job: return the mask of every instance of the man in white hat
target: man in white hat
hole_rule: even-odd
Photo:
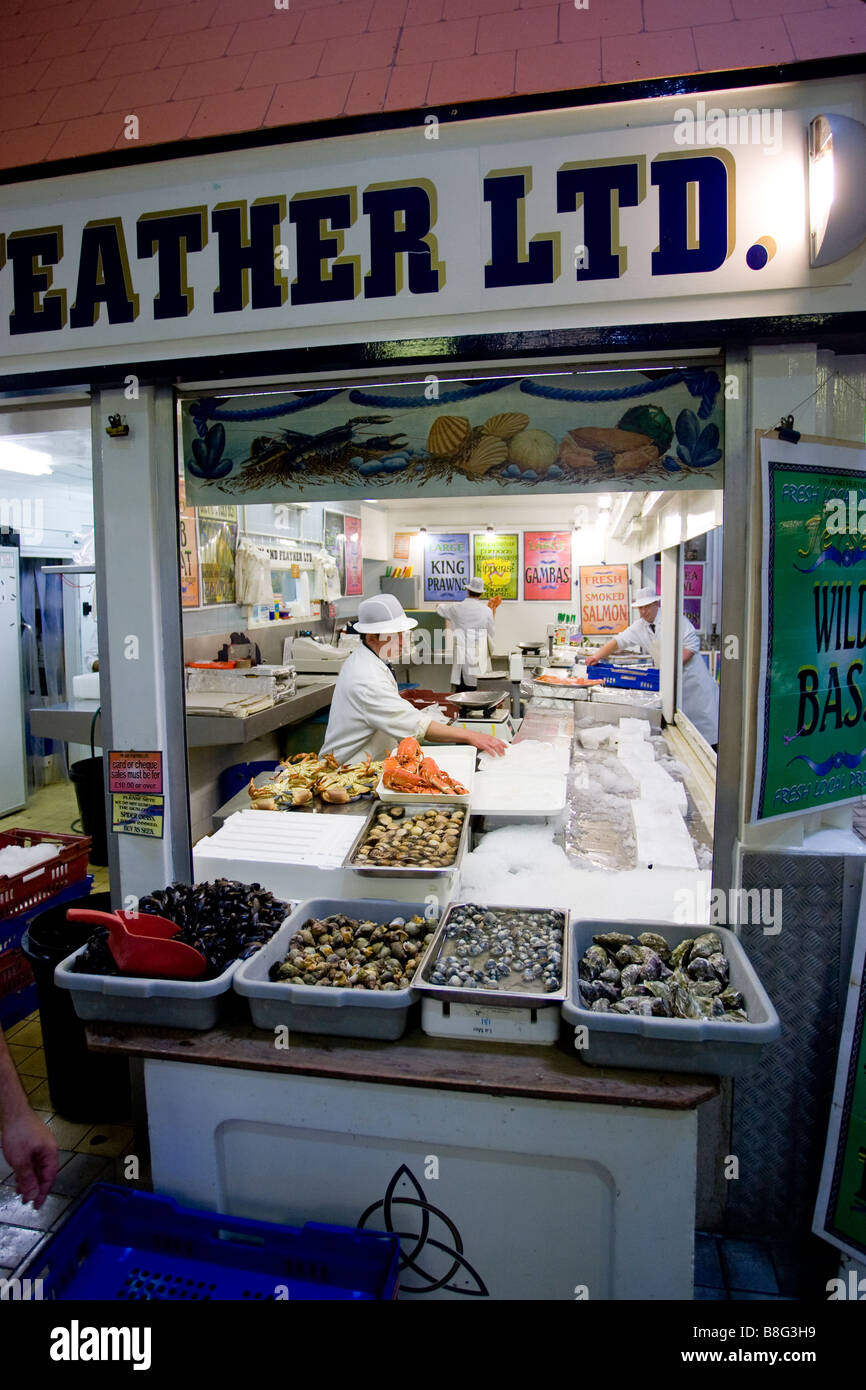
[[[438,604],[436,612],[450,624],[454,632],[454,659],[451,672],[451,687],[457,691],[477,689],[478,677],[486,674],[490,667],[488,656],[488,637],[494,635],[494,615],[489,605],[480,598],[484,591],[484,580],[479,576],[473,576],[467,583],[465,596],[460,600]]]
[[[322,754],[331,754],[341,762],[357,763],[368,754],[374,759],[381,759],[401,740],[408,737],[436,742],[468,744],[486,752],[501,756],[505,751],[505,743],[489,735],[458,729],[438,722],[417,710],[400,696],[395,678],[386,661],[399,658],[400,648],[399,636],[417,626],[416,620],[409,618],[394,595],[383,593],[361,601],[354,626],[363,643],[346,660],[336,682]]]
[[[698,634],[688,619],[683,616],[681,622],[683,673],[681,704],[683,712],[713,748],[718,742],[719,689],[700,655],[700,642]],[[627,646],[636,645],[649,654],[657,667],[660,663],[660,624],[657,620],[661,600],[652,585],[638,590],[631,606],[639,613],[635,621],[585,660],[588,667]]]

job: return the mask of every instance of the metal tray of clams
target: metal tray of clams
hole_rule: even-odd
[[[376,802],[370,809],[358,834],[350,847],[343,867],[370,877],[401,878],[406,877],[440,879],[453,875],[458,869],[464,854],[469,835],[470,817],[469,808],[442,803],[427,803],[409,807]],[[384,825],[387,820],[405,823],[424,818],[429,812],[460,818],[461,827],[453,860],[447,865],[399,864],[368,864],[355,862],[356,855],[377,823]]]
[[[529,907],[507,907],[484,904],[455,903],[449,906],[423,959],[413,978],[413,986],[418,992],[453,1002],[482,1004],[486,1007],[522,1007],[536,1009],[554,1005],[561,1006],[568,996],[570,953],[570,913],[566,910]],[[452,919],[466,914],[467,910],[482,917],[497,916],[502,919],[501,928],[506,931],[505,923],[508,918],[536,917],[541,928],[543,919],[560,919],[554,924],[562,930],[558,988],[549,990],[528,984],[523,988],[496,988],[489,986],[432,982],[432,978],[446,941],[453,930]],[[474,970],[485,968],[495,958],[489,946],[481,949],[477,956],[469,957]],[[482,922],[479,928],[479,944],[486,939],[490,942],[490,931],[495,932],[498,924]]]

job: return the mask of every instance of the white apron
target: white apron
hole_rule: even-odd
[[[718,743],[719,689],[700,653],[700,640],[691,622],[683,616],[680,629],[682,645],[695,653],[688,662],[683,662],[683,676],[679,707],[710,745]],[[655,666],[660,665],[660,612],[655,619],[655,634],[645,619],[640,617],[616,637],[620,650],[627,645],[637,645],[649,654]]]
[[[433,716],[418,711],[399,694],[396,679],[387,664],[363,644],[352,652],[343,664],[333,692],[326,735],[321,752],[333,754],[340,762],[358,763],[368,754],[374,759],[380,759],[406,736],[423,740]]]
[[[436,612],[452,624],[454,658],[451,670],[451,684],[462,684],[473,688],[477,686],[478,677],[487,674],[491,668],[488,646],[488,636],[493,636],[494,626],[493,614],[486,602],[469,596],[465,600],[439,604]]]

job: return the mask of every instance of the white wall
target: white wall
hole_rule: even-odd
[[[612,532],[619,539],[629,563],[636,563],[661,551],[678,545],[714,529],[722,524],[723,491],[714,489],[622,494],[616,498],[612,512]]]
[[[552,496],[517,499],[486,498],[481,502],[471,503],[432,498],[406,503],[387,511],[390,557],[393,553],[393,536],[396,531],[416,531],[424,525],[429,533],[456,531],[484,532],[489,524],[504,533],[544,530],[571,530],[576,507],[586,503],[582,528],[573,534],[572,553],[574,583],[570,602],[504,601],[497,611],[494,647],[497,654],[507,653],[521,640],[546,639],[547,625],[555,623],[559,612],[579,613],[578,569],[581,564],[622,563],[626,558],[624,546],[606,538],[604,521],[599,522],[595,497],[583,498],[577,494],[571,497]],[[423,575],[423,537],[417,537],[413,545],[411,561],[417,576]],[[433,611],[437,604],[422,602],[419,607]]]
[[[0,524],[12,526],[21,533],[21,553],[25,556],[41,556],[61,559],[74,558],[80,555],[85,537],[93,532],[93,505],[91,489],[72,486],[51,477],[31,477],[3,471],[0,475]]]

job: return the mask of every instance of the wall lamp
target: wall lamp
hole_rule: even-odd
[[[817,115],[810,123],[808,144],[809,156],[810,261],[811,267],[821,267],[842,259],[856,249],[866,237],[866,126],[846,115]]]

